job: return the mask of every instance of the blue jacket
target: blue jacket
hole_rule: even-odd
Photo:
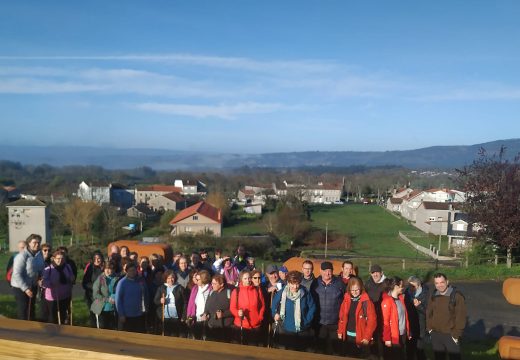
[[[148,300],[149,298],[146,284],[143,278],[139,277],[139,276],[134,279],[130,279],[126,276],[118,282],[115,295],[116,301],[116,309],[119,316],[130,317],[138,317],[144,315],[144,314],[148,308]]]
[[[316,310],[316,306],[314,300],[309,292],[304,286],[299,286],[304,292],[304,294],[300,300],[300,308],[301,314],[300,327],[300,331],[303,331],[309,328],[312,324]],[[285,307],[285,318],[282,324],[283,328],[288,332],[292,333],[296,333],[294,313],[295,306],[295,302],[289,299],[287,299]],[[280,312],[280,303],[285,286],[281,291],[277,291],[273,299],[272,310],[272,316]]]
[[[338,323],[340,306],[343,301],[343,298],[345,290],[345,286],[342,281],[342,280],[337,277],[333,276],[332,280],[327,286],[323,281],[321,275],[312,286],[311,291],[317,304],[318,322],[322,325],[333,325]]]

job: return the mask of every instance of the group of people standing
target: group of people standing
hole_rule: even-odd
[[[438,273],[433,276],[434,286],[431,291],[415,275],[407,278],[407,285],[398,277],[387,278],[379,265],[371,265],[369,279],[364,283],[352,262],[344,261],[340,274],[334,276],[332,262],[321,261],[319,275],[314,277],[314,262],[305,260],[300,271],[289,271],[284,266],[268,265],[264,274],[256,268],[254,260],[240,245],[234,258],[215,250],[215,259],[210,259],[207,251],[193,252],[189,257],[179,253],[175,254],[172,264],[165,264],[160,255],[140,256],[125,247],[112,247],[107,257],[96,251],[85,268],[82,284],[93,327],[231,342],[247,345],[265,346],[366,358],[405,359],[426,359],[425,349],[430,340],[436,359],[444,359],[447,353],[451,359],[460,358],[460,338],[465,327],[466,313],[464,296],[450,284],[445,274]],[[26,247],[14,260],[12,284],[18,307],[18,318],[33,319],[35,294],[42,287],[47,308],[47,321],[66,324],[71,322],[71,289],[76,277],[64,251],[55,251],[45,267],[44,257],[39,248],[41,238],[33,234],[26,240]]]

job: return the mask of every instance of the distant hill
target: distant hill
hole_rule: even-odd
[[[478,155],[479,148],[483,148],[490,153],[498,151],[503,144],[507,149],[507,157],[511,158],[520,153],[520,139],[510,139],[466,146],[437,146],[412,150],[398,151],[370,152],[341,151],[331,152],[314,151],[281,153],[249,154],[226,154],[154,149],[120,149],[85,147],[66,147],[0,146],[0,160],[7,160],[19,162],[23,164],[48,164],[54,166],[79,165],[97,165],[109,169],[128,169],[144,166],[159,170],[192,169],[230,169],[244,166],[274,168],[327,166],[336,167],[364,166],[368,167],[383,166],[398,166],[415,169],[451,169],[470,164]]]

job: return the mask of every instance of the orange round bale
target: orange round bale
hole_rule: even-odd
[[[504,281],[503,286],[503,294],[507,301],[512,304],[515,305],[520,305],[520,278],[509,278]]]
[[[139,257],[144,256],[149,256],[152,254],[156,254],[161,255],[164,259],[166,264],[172,263],[173,255],[173,251],[171,245],[164,243],[146,243],[140,242],[136,240],[119,240],[109,244],[107,249],[109,255],[111,246],[116,245],[120,248],[123,246],[127,246],[130,252],[136,252]]]
[[[333,274],[338,275],[341,273],[342,265],[344,260],[322,259],[309,259],[298,257],[293,257],[289,259],[283,264],[285,265],[289,271],[302,271],[302,265],[305,260],[309,260],[313,262],[314,269],[313,273],[317,278],[320,274],[320,266],[322,262],[327,261],[331,262],[333,266]]]

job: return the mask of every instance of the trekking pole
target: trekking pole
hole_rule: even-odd
[[[207,321],[205,319],[202,324],[203,328],[202,329],[202,340],[205,341],[206,341],[207,337],[206,330]]]
[[[61,325],[61,321],[60,306],[60,301],[58,296],[56,296],[57,310],[58,325]]]
[[[31,309],[32,301],[32,297],[29,297],[27,317],[27,320],[30,321],[31,319]]]
[[[69,325],[72,326],[73,326],[73,306],[72,297],[71,295],[69,306],[70,311],[69,316]]]
[[[162,295],[162,336],[164,336],[165,330],[165,294],[163,290]]]
[[[99,323],[99,315],[97,314],[95,314],[96,320],[96,324],[98,330],[100,328]]]
[[[271,346],[271,333],[272,323],[270,320],[268,326],[267,343],[267,348],[270,348]],[[270,308],[271,310],[272,306],[274,292],[275,291],[271,292],[270,301]]]
[[[240,316],[240,344],[243,345],[243,320],[244,316],[242,313],[242,316]],[[241,311],[243,312],[243,310]]]

